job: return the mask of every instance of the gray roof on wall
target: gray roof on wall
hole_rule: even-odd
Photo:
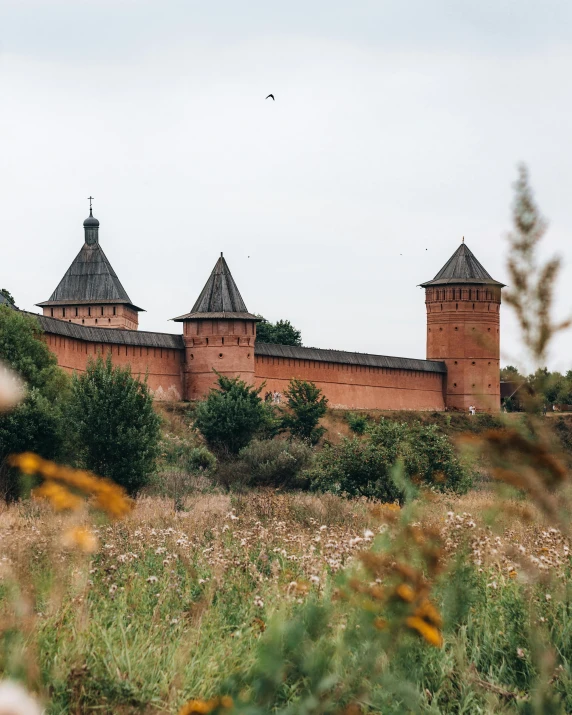
[[[91,303],[109,303],[113,302],[131,305],[137,311],[143,310],[133,304],[104,253],[99,243],[89,245],[85,243],[60,282],[48,301],[36,304],[40,306]]]
[[[182,335],[131,330],[85,326],[46,316],[31,314],[38,319],[40,326],[44,332],[90,342],[148,347],[183,349],[184,345]]]
[[[405,358],[377,355],[314,348],[261,343],[256,342],[255,347],[255,355],[308,360],[355,365],[389,368],[438,373],[447,373],[445,362],[437,361]]]
[[[188,319],[200,319],[231,318],[250,320],[259,320],[256,316],[249,313],[224,258],[222,252],[204,287],[190,312],[186,314],[173,319],[175,321],[180,321]]]
[[[255,355],[308,360],[341,364],[357,365],[438,373],[447,373],[445,362],[377,355],[304,347],[259,343],[255,343]],[[182,335],[86,326],[68,322],[58,319],[40,315],[30,314],[38,319],[40,326],[44,332],[85,341],[99,343],[180,349],[185,349]]]
[[[421,287],[427,287],[433,285],[441,285],[453,283],[458,284],[488,284],[501,286],[505,285],[493,279],[490,275],[480,263],[464,242],[463,242],[447,262],[432,280],[421,284]]]

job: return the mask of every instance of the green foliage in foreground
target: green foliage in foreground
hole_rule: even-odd
[[[72,428],[81,446],[80,458],[84,466],[98,474],[112,479],[134,496],[145,484],[155,468],[160,436],[160,419],[153,409],[153,399],[145,382],[141,382],[133,377],[129,367],[113,366],[111,356],[108,352],[105,361],[101,356],[89,362],[85,373],[80,375],[74,374],[69,412]]]
[[[378,424],[370,424],[365,428],[364,437],[345,438],[339,445],[327,445],[317,456],[315,466],[308,475],[313,489],[320,491],[328,491],[340,495],[363,496],[389,502],[403,499],[402,489],[394,480],[394,468],[397,463],[403,463],[404,472],[413,482],[432,486],[440,490],[449,489],[464,493],[471,485],[471,476],[467,468],[458,458],[450,441],[435,425],[422,425],[418,423],[408,425],[381,418]]]
[[[529,586],[468,565],[467,554],[461,554],[454,569],[442,578],[433,597],[445,617],[444,648],[434,648],[407,631],[394,640],[373,626],[371,612],[333,597],[335,587],[348,582],[349,574],[327,580],[299,602],[286,596],[286,583],[256,580],[256,570],[270,567],[256,558],[256,548],[244,562],[244,546],[227,538],[229,562],[222,580],[214,582],[217,566],[208,567],[196,548],[187,560],[173,560],[166,569],[156,544],[141,542],[136,561],[117,559],[117,555],[134,547],[122,538],[121,529],[115,531],[110,554],[100,553],[92,559],[89,591],[78,591],[79,584],[70,587],[63,604],[41,616],[33,634],[26,630],[26,641],[33,637],[41,668],[42,685],[51,693],[48,713],[80,712],[127,713],[158,711],[176,712],[172,702],[174,687],[179,705],[191,698],[231,695],[236,705],[233,715],[335,715],[351,704],[360,704],[363,713],[394,715],[405,713],[566,713],[572,709],[572,640],[568,615],[572,582],[569,574],[559,593],[551,584],[552,600],[546,600],[547,585]],[[4,677],[21,677],[26,665],[21,659],[23,635],[15,628],[5,633],[0,654],[0,671]],[[41,551],[32,562],[30,577],[41,600],[53,576],[49,554]],[[18,595],[6,584],[0,592],[0,604],[5,606]],[[291,578],[301,578],[294,562],[289,566]],[[272,554],[270,559],[280,564],[280,555]],[[76,598],[73,609],[65,604]]]
[[[218,373],[218,387],[211,389],[207,398],[197,406],[195,417],[195,427],[200,431],[210,448],[220,453],[235,455],[250,442],[257,432],[261,430],[269,418],[268,408],[264,404],[260,397],[262,386],[258,388],[248,385],[237,377],[231,378]]]
[[[293,436],[313,444],[317,443],[326,430],[318,425],[319,421],[326,413],[328,401],[320,389],[313,382],[292,378],[285,393],[286,400],[289,410],[282,418],[282,426],[289,431]]]

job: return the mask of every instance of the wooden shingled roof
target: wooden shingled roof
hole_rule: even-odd
[[[111,328],[86,326],[69,322],[60,319],[29,313],[38,320],[41,328],[44,332],[89,342],[110,344],[160,348],[184,349],[183,335],[150,332],[135,330],[126,330]]]
[[[123,287],[98,241],[90,245],[86,241],[48,301],[36,304],[41,307],[46,306],[80,304],[127,304],[137,311],[143,310],[134,305]]]
[[[463,242],[447,262],[432,280],[419,285],[422,287],[427,287],[435,285],[443,285],[452,283],[459,284],[484,284],[495,285],[503,287],[503,284],[493,279],[490,275],[480,263],[464,242]]]
[[[260,320],[254,315],[249,313],[224,258],[222,252],[190,313],[174,318],[175,322],[191,319],[205,319],[228,318],[248,320]]]
[[[436,373],[447,373],[445,362],[438,361],[406,358],[322,349],[255,342],[255,355],[297,359],[353,365],[377,367]]]

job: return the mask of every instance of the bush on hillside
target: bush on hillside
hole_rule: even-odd
[[[290,382],[285,394],[289,412],[285,412],[282,421],[283,428],[289,430],[292,436],[305,440],[312,444],[316,444],[325,432],[325,428],[318,425],[320,418],[324,416],[327,410],[328,401],[319,388],[312,382],[293,378]]]
[[[313,489],[351,496],[363,496],[384,501],[403,500],[402,490],[393,480],[393,469],[398,462],[402,464],[405,475],[415,482],[430,485],[441,490],[448,489],[463,492],[469,488],[471,481],[470,475],[455,453],[452,445],[446,436],[440,433],[436,426],[416,424],[410,426],[382,418],[378,424],[368,425],[363,438],[347,438],[337,445],[327,445],[317,457],[315,467],[307,473]]]
[[[102,476],[108,477],[125,488],[133,496],[144,487],[155,468],[159,449],[160,429],[160,419],[153,409],[153,399],[146,382],[141,382],[133,377],[129,367],[113,366],[109,352],[104,360],[100,355],[95,361],[89,360],[85,373],[73,377],[69,414],[70,428],[76,436],[80,452],[80,459],[85,467]]]
[[[217,373],[219,387],[211,389],[207,398],[197,406],[195,417],[195,426],[203,436],[210,448],[217,453],[235,455],[251,441],[257,432],[261,430],[268,418],[268,412],[260,396],[262,386],[257,388],[247,384],[238,377],[231,378]]]
[[[313,459],[313,450],[306,444],[300,441],[275,439],[270,441],[266,440],[254,440],[240,452],[240,458],[247,468],[249,476],[249,483],[253,486],[261,486],[281,488],[291,488],[303,486],[305,480],[301,479],[302,472],[311,466]]]
[[[359,413],[350,412],[346,414],[346,420],[352,432],[358,435],[363,435],[365,431],[368,424],[368,420],[367,416]]]

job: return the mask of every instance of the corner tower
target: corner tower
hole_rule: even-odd
[[[449,260],[431,281],[421,284],[426,294],[427,328],[427,359],[444,361],[447,366],[445,394],[445,403],[448,408],[466,411],[471,404],[481,411],[496,411],[500,409],[500,311],[502,283],[493,279],[470,251],[464,240]]]
[[[99,222],[93,215],[90,206],[90,215],[84,222],[84,244],[48,301],[36,304],[43,309],[43,315],[75,323],[91,326],[137,330],[138,326],[138,314],[142,309],[133,304],[104,253],[99,243]]]
[[[174,318],[175,322],[183,322],[183,336],[185,347],[185,399],[194,400],[203,398],[216,383],[216,377],[213,370],[230,377],[237,376],[249,384],[254,384],[254,351],[257,317],[249,313],[224,258],[222,252],[209,278],[190,313]]]

